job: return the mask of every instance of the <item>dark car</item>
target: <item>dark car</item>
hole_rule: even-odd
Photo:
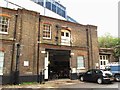
[[[114,79],[112,73],[110,71],[106,71],[98,69],[93,69],[89,70],[86,72],[79,75],[79,77],[80,81],[84,81],[97,82],[98,84],[107,83],[111,83]]]

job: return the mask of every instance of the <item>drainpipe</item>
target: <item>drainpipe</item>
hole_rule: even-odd
[[[88,58],[88,69],[90,69],[90,62],[89,49],[89,35],[88,28],[86,29],[86,33],[87,45],[87,50],[88,54],[87,52]]]
[[[15,48],[15,44],[16,36],[17,24],[18,14],[16,14],[15,17],[15,24],[13,25],[15,25],[14,29],[13,38],[14,42],[13,40],[12,53],[11,62],[10,75],[10,82],[12,85],[13,81],[12,83],[13,79],[13,68],[14,64],[13,66],[14,62],[13,64],[14,60]]]
[[[40,46],[39,48],[40,42],[39,44],[40,40],[40,24],[41,18],[40,20],[40,16],[39,14],[39,18],[38,29],[38,40],[37,53],[37,82],[39,83],[40,82],[39,77],[40,79],[39,72],[39,56]]]
[[[14,36],[13,37],[14,41],[12,49],[12,54],[11,67],[11,72],[13,69],[13,65],[14,55],[15,45],[16,35],[17,23],[18,14],[16,14],[15,17],[15,23],[14,32]]]
[[[93,62],[93,47],[92,42],[92,38],[91,29],[90,32],[90,40],[91,52],[91,59],[92,69],[94,67]]]

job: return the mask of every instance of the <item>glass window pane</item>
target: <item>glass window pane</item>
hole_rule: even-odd
[[[106,65],[106,62],[104,60],[104,65]]]
[[[43,38],[47,39],[51,39],[51,26],[46,24],[44,25],[43,26]]]
[[[84,67],[84,61],[83,56],[78,56],[77,59],[77,68]]]
[[[66,37],[69,37],[69,33],[66,33]]]
[[[51,2],[47,1],[46,4],[46,9],[47,7],[50,11],[51,9]]]
[[[52,4],[52,11],[56,13],[56,5]]]
[[[101,61],[102,60],[102,56],[100,56]]]
[[[61,32],[61,36],[64,36],[64,32]]]
[[[44,5],[44,1],[42,0],[38,0],[38,2],[37,3],[43,6]]]
[[[101,60],[101,64],[102,66],[102,62]]]
[[[0,31],[5,32],[9,31],[8,30],[8,18],[4,17],[0,17]]]
[[[103,56],[103,60],[105,60],[105,56]]]

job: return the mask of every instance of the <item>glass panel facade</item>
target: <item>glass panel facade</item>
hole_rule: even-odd
[[[52,11],[56,13],[56,5],[52,4]]]
[[[65,18],[66,18],[66,8],[64,6],[53,0],[46,0],[45,3],[45,7],[44,4],[44,0],[31,0],[36,3],[37,3],[42,6],[43,6],[52,11],[56,13]]]
[[[46,4],[46,9],[47,7],[50,11],[51,9],[51,2],[47,1]]]
[[[44,6],[44,0],[38,0],[38,2],[36,2],[42,6]]]

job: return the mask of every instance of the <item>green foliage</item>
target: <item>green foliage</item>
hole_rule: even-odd
[[[120,38],[111,36],[108,32],[106,35],[105,33],[105,35],[98,38],[99,46],[101,48],[114,48],[114,56],[118,58],[119,56],[120,58]]]

